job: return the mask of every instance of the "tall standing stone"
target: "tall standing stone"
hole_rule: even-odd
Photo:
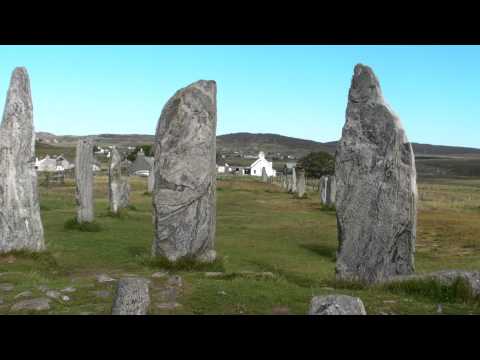
[[[321,177],[320,182],[320,200],[321,204],[328,206],[333,206],[335,203],[336,191],[336,187],[335,176],[327,175]]]
[[[118,150],[113,146],[111,154],[111,160],[109,168],[109,193],[110,211],[116,215],[119,211],[119,210],[128,206],[129,201],[129,197],[130,187],[128,181],[128,176],[123,165],[122,157]]]
[[[296,171],[295,167],[292,168],[291,185],[290,192],[295,193],[297,192],[297,180]]]
[[[77,144],[76,151],[75,176],[76,182],[77,221],[78,223],[91,222],[94,220],[94,212],[93,189],[94,184],[93,173],[93,165],[94,161],[93,152],[93,138],[88,137],[80,140]]]
[[[358,64],[354,70],[348,101],[346,120],[336,154],[336,206],[339,243],[336,268],[337,276],[342,279],[357,279],[368,283],[381,282],[393,276],[410,274],[414,272],[414,254],[416,234],[416,203],[417,195],[415,162],[412,147],[408,141],[400,120],[384,101],[379,83],[371,68]]]
[[[268,178],[265,167],[262,167],[262,180],[265,184],[268,180]]]
[[[33,123],[33,107],[31,97],[30,83],[27,71],[24,67],[15,68],[11,77],[2,121],[0,125],[0,253],[18,250],[41,251],[45,248],[43,227],[40,214],[39,198],[37,188],[37,175],[34,167],[35,161],[35,135]]]
[[[152,193],[154,188],[154,178],[155,180],[154,172],[153,168],[152,168],[149,173],[148,179],[147,182],[147,191],[148,193]]]
[[[298,171],[297,191],[298,197],[300,198],[304,197],[305,193],[305,187],[306,183],[305,178],[305,171],[303,168],[299,168]]]
[[[200,80],[178,91],[169,100],[162,111],[157,127],[155,142],[154,191],[153,198],[155,235],[152,248],[153,255],[166,257],[172,262],[184,257],[188,257],[207,262],[215,260],[216,255],[214,244],[216,221],[216,127],[217,119],[216,96],[216,82]]]
[[[326,190],[325,203],[328,206],[333,206],[335,205],[336,191],[336,181],[335,176],[331,175],[330,174],[327,178]]]

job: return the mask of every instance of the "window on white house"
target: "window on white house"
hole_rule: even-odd
[[[256,174],[256,170],[254,170],[254,174]]]

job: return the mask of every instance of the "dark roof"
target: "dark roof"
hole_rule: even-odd
[[[152,157],[146,157],[143,153],[139,152],[136,157],[135,161],[130,164],[130,174],[143,170],[151,170],[153,166],[154,158]]]

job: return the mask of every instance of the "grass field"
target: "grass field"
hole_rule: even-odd
[[[306,314],[312,295],[339,293],[361,297],[369,314],[436,314],[438,304],[442,304],[444,314],[480,314],[480,301],[463,297],[460,289],[440,287],[430,284],[396,288],[381,286],[366,288],[358,284],[336,282],[334,278],[335,255],[337,246],[335,213],[320,206],[318,193],[309,193],[307,199],[297,199],[292,195],[283,192],[275,185],[267,185],[249,178],[234,178],[217,181],[217,225],[216,248],[222,260],[206,268],[168,269],[170,275],[177,274],[183,278],[183,286],[178,290],[176,301],[182,305],[174,310],[161,310],[157,305],[164,302],[165,278],[152,278],[150,314],[271,314],[275,313]],[[96,177],[95,189],[97,233],[65,228],[65,223],[75,215],[74,185],[70,179],[65,184],[40,189],[42,214],[48,251],[38,255],[19,253],[0,256],[0,284],[13,284],[14,290],[0,290],[0,314],[14,314],[10,307],[20,300],[15,295],[25,291],[32,291],[31,297],[44,297],[41,286],[57,290],[73,286],[77,291],[68,294],[70,301],[51,300],[51,309],[40,313],[53,314],[110,314],[116,283],[97,283],[96,275],[105,273],[114,278],[132,274],[148,277],[162,269],[162,264],[150,259],[152,232],[151,196],[145,194],[146,178],[132,178],[131,207],[117,217],[109,216],[107,196],[107,177]],[[420,196],[416,264],[417,273],[443,269],[480,269],[480,179],[466,178],[451,180],[430,180],[418,183]],[[216,278],[205,277],[205,271],[225,271],[226,275]],[[242,271],[271,272],[274,276],[255,277]],[[96,295],[103,290],[103,297]]]

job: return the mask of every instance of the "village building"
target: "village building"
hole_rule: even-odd
[[[129,167],[129,175],[145,176],[149,176],[151,169],[152,171],[154,161],[154,157],[148,157],[144,155],[143,149],[139,149],[141,150],[137,153],[135,161],[132,162]]]
[[[273,162],[267,160],[263,151],[261,151],[256,159],[250,166],[238,165],[234,163],[228,164],[229,163],[221,164],[217,164],[217,173],[228,174],[241,175],[262,176],[262,168],[265,168],[267,176],[276,176],[276,171],[273,167]]]
[[[40,172],[56,172],[68,170],[74,168],[74,164],[69,162],[66,158],[61,155],[59,156],[55,156],[51,157],[47,154],[43,159],[39,160],[36,157],[35,165],[35,169]]]

